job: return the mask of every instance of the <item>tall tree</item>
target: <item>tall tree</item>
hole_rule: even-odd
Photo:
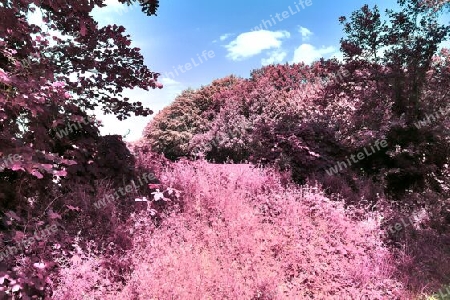
[[[441,65],[446,56],[438,52],[439,45],[450,37],[450,24],[441,24],[438,20],[443,7],[438,10],[420,0],[399,0],[401,11],[386,10],[388,21],[382,22],[377,6],[371,9],[366,5],[359,11],[353,13],[349,21],[344,16],[340,18],[347,36],[341,40],[341,48],[345,56],[346,68],[350,70],[352,75],[348,79],[352,84],[345,91],[352,100],[352,105],[355,109],[351,124],[354,134],[350,134],[349,141],[355,141],[353,147],[358,148],[365,147],[378,138],[386,138],[391,150],[378,153],[362,163],[367,172],[383,173],[388,182],[389,189],[396,192],[403,191],[412,187],[424,186],[427,182],[436,181],[435,175],[441,173],[448,159],[450,149],[448,141],[444,136],[445,131],[436,130],[435,125],[442,123],[444,119],[437,120],[436,124],[418,129],[415,125],[430,114],[434,114],[446,106],[449,98],[434,99],[431,95],[438,96],[442,90],[448,90],[450,83],[446,68]],[[440,87],[435,85],[436,78],[440,78]]]
[[[203,144],[205,139],[195,141],[193,146],[191,142],[194,136],[198,134],[204,134],[211,130],[213,121],[215,120],[226,102],[234,101],[235,87],[244,80],[231,75],[224,78],[215,80],[210,84],[202,87],[196,90],[188,89],[182,92],[171,105],[167,107],[163,110],[149,123],[144,131],[144,136],[151,146],[153,151],[165,154],[168,159],[175,160],[183,156],[190,156],[199,148],[205,148]]]
[[[20,170],[40,178],[46,173],[50,175],[64,175],[64,167],[77,162],[77,156],[68,152],[89,152],[90,139],[98,137],[98,123],[94,121],[85,122],[88,113],[98,106],[105,112],[117,115],[118,119],[124,119],[132,114],[145,116],[153,113],[150,109],[144,108],[141,102],[131,102],[122,93],[124,89],[138,87],[146,90],[162,86],[157,80],[159,74],[151,71],[144,64],[140,49],[130,47],[130,36],[125,34],[124,26],[110,25],[101,28],[90,14],[94,7],[105,7],[105,0],[56,1],[52,0],[7,0],[0,3],[0,157],[18,154],[21,159],[9,164],[6,168],[15,172]],[[128,5],[138,2],[147,16],[155,15],[159,0],[134,1],[130,0],[118,0]],[[62,139],[56,138],[55,132],[62,127],[83,122],[76,134],[71,127],[71,135]],[[43,26],[33,25],[29,19],[31,14],[42,15]],[[5,168],[0,168],[1,173]]]

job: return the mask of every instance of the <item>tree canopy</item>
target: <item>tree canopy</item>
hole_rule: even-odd
[[[148,128],[157,128],[164,124],[177,124],[161,135],[156,136],[149,129],[147,136],[154,150],[169,154],[169,158],[176,159],[182,156],[197,156],[200,149],[208,159],[219,161],[230,159],[234,161],[251,160],[255,162],[275,163],[292,171],[295,179],[300,183],[312,176],[324,176],[325,170],[336,162],[344,161],[352,155],[372,146],[375,141],[385,140],[390,146],[348,168],[344,173],[354,172],[386,183],[388,193],[397,194],[412,188],[423,188],[430,185],[437,189],[445,176],[450,150],[448,135],[449,124],[447,118],[440,118],[423,126],[417,126],[429,116],[445,110],[449,102],[446,92],[450,87],[449,51],[438,47],[450,37],[450,24],[439,24],[439,17],[449,2],[424,2],[417,0],[399,0],[400,11],[388,10],[384,19],[378,8],[366,5],[349,16],[338,18],[346,35],[340,40],[344,61],[322,59],[311,64],[271,65],[252,71],[249,79],[240,79],[224,90],[215,90],[215,84],[227,78],[217,80],[211,85],[189,93],[189,97],[181,96],[150,123]],[[209,104],[209,108],[199,111],[193,108],[202,101]],[[198,122],[187,121],[207,114]],[[184,149],[176,154],[167,149]],[[184,113],[175,113],[181,106]],[[189,135],[184,129],[189,127]],[[209,89],[208,96],[203,95]]]
[[[132,102],[122,94],[124,89],[138,87],[146,90],[163,87],[157,80],[159,74],[148,69],[138,48],[130,47],[131,41],[123,26],[111,25],[100,27],[90,14],[94,7],[105,7],[105,0],[58,1],[48,0],[9,0],[0,2],[0,156],[19,154],[22,158],[9,166],[12,171],[23,171],[42,179],[44,173],[54,175],[65,175],[65,167],[79,162],[75,153],[90,152],[98,136],[98,122],[94,119],[84,124],[81,129],[62,139],[57,139],[55,133],[59,128],[84,120],[93,109],[98,108],[108,114],[115,114],[121,121],[132,114],[146,116],[152,113],[151,109],[143,107],[142,101]],[[128,5],[138,2],[141,6],[144,13],[150,16],[155,15],[159,4],[158,0],[142,1],[119,0]],[[42,16],[42,26],[32,24],[29,19],[30,13]]]

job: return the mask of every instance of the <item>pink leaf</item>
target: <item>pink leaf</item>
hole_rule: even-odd
[[[77,162],[73,160],[63,159],[62,162],[63,163],[70,166],[71,165],[76,165],[77,163]]]
[[[11,169],[14,171],[20,170],[24,170],[20,164],[16,163],[12,165]]]
[[[52,86],[56,88],[61,87],[61,88],[65,86],[65,83],[64,82],[56,81],[58,82],[54,82],[53,81]]]
[[[31,176],[32,175],[38,178],[38,179],[42,179],[43,177],[43,176],[40,172],[36,170],[32,170],[31,172]]]
[[[11,82],[10,78],[7,75],[3,70],[4,69],[0,69],[0,82],[6,83],[7,84]]]
[[[36,268],[40,269],[44,269],[45,268],[45,264],[43,263],[35,263],[32,265]]]
[[[52,212],[54,211],[49,211],[48,215],[50,219],[62,219],[61,215],[57,213]]]
[[[80,208],[79,207],[75,207],[70,205],[66,205],[66,207],[70,210],[80,211]]]
[[[161,187],[161,184],[148,184],[148,187],[151,189],[157,189]]]
[[[21,221],[21,218],[13,211],[9,211],[4,214],[9,218],[13,219],[17,221]]]
[[[57,176],[67,176],[67,171],[65,170],[58,170],[60,171],[55,171],[53,174]]]
[[[24,238],[24,236],[25,236],[23,232],[19,231],[15,231],[14,234],[15,234],[15,238],[16,240],[20,240]]]
[[[87,29],[85,24],[84,21],[81,21],[80,35],[82,36],[86,36],[87,33]]]
[[[50,172],[52,170],[53,166],[54,165],[48,164],[43,164],[41,165],[42,167],[45,171]]]

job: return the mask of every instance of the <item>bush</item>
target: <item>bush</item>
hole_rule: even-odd
[[[305,186],[299,189],[291,185],[284,188],[277,173],[254,168],[250,165],[212,165],[201,162],[194,163],[183,161],[174,166],[172,170],[162,175],[162,183],[181,191],[180,199],[183,209],[178,213],[169,213],[158,227],[151,222],[146,221],[147,227],[137,233],[135,247],[130,255],[133,259],[133,270],[123,291],[106,295],[105,299],[125,298],[130,299],[178,298],[187,299],[238,299],[288,299],[325,298],[330,299],[359,298],[365,295],[372,299],[379,298],[399,298],[405,291],[393,278],[392,259],[386,247],[382,245],[378,219],[376,215],[359,222],[353,221],[348,217],[342,203],[330,201],[317,188]],[[151,217],[147,212],[147,217],[140,217],[134,227],[140,225]]]

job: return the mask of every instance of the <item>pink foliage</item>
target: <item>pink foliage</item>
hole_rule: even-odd
[[[163,183],[182,191],[183,212],[168,216],[158,229],[149,222],[145,231],[141,230],[132,254],[134,271],[124,289],[111,298],[134,299],[361,299],[398,299],[404,291],[399,283],[392,279],[392,258],[381,240],[378,217],[371,217],[359,222],[350,220],[341,203],[328,200],[318,188],[306,186],[301,188],[281,185],[280,176],[271,171],[258,169],[249,165],[216,165],[199,162],[194,163],[182,161],[165,174]]]

